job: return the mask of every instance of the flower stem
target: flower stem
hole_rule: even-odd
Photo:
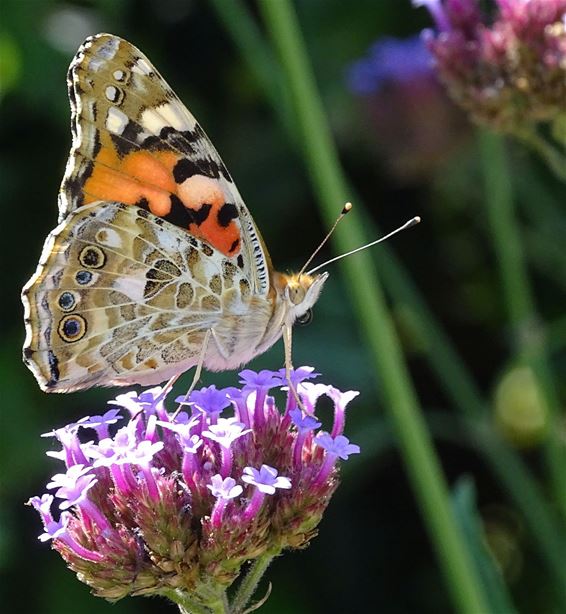
[[[257,586],[266,570],[277,553],[266,553],[254,561],[239,586],[238,590],[232,603],[230,609],[231,614],[238,614],[244,610],[256,591]]]
[[[528,130],[524,130],[516,133],[517,138],[526,144],[538,153],[544,160],[555,175],[561,180],[566,182],[566,156],[560,152],[537,133],[535,128]]]
[[[401,352],[397,337],[369,255],[362,253],[355,259],[346,259],[343,264],[353,297],[362,316],[361,320],[382,384],[386,399],[385,405],[397,430],[406,466],[455,606],[460,612],[475,613],[488,611],[487,603],[475,568],[450,508],[447,486],[445,482],[419,407]],[[288,0],[260,0],[259,5],[279,54],[296,115],[297,123],[304,149],[304,157],[324,215],[330,222],[344,202],[350,200],[343,175],[322,107],[292,6]],[[348,250],[363,233],[360,222],[354,217],[350,220],[348,235],[340,235],[341,249]]]
[[[228,610],[224,607],[224,603],[223,599],[219,599],[217,603],[215,603],[211,606],[204,606],[191,599],[188,594],[182,591],[173,589],[163,589],[161,594],[177,605],[181,614],[211,614],[211,612],[222,614],[227,614]],[[215,607],[218,603],[221,607]]]
[[[520,361],[530,367],[535,377],[544,404],[549,425],[545,452],[547,467],[555,501],[566,522],[566,448],[559,439],[560,428],[557,396],[547,354],[545,333],[534,308],[533,294],[529,281],[514,204],[511,179],[503,140],[494,134],[483,131],[479,135],[485,185],[485,201],[501,279],[515,346],[515,351]]]

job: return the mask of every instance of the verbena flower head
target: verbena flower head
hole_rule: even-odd
[[[93,589],[94,594],[114,601],[129,595],[164,595],[176,601],[206,607],[220,598],[239,575],[244,563],[291,548],[304,547],[313,536],[338,482],[338,461],[360,450],[343,435],[346,406],[357,394],[306,381],[317,376],[306,366],[290,374],[306,412],[299,407],[281,372],[241,372],[243,388],[217,389],[213,386],[176,399],[182,410],[173,418],[177,406],[168,409],[162,389],[120,395],[111,405],[118,407],[101,416],[88,417],[51,433],[62,444],[62,451],[49,454],[66,465],[47,484],[50,493],[30,499],[30,504],[40,513],[44,528],[39,540],[49,540],[79,578]],[[330,434],[320,431],[321,424],[315,417],[316,403],[325,394],[334,404],[334,423]],[[275,387],[288,391],[284,410],[278,410],[270,393]]]
[[[553,121],[565,115],[566,87],[566,0],[494,0],[493,15],[491,20],[481,13],[478,0],[413,0],[414,6],[427,6],[436,25],[435,31],[425,31],[424,36],[427,45],[434,57],[441,77],[454,99],[478,122],[500,131],[519,133],[538,122]]]

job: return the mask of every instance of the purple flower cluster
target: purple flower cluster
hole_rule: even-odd
[[[428,31],[424,33],[425,42],[435,58],[439,73],[454,99],[477,121],[497,130],[519,134],[534,123],[552,121],[564,114],[566,95],[566,0],[495,0],[496,8],[491,21],[481,14],[478,0],[413,0],[414,5],[427,7],[436,25],[436,32]]]
[[[350,443],[343,434],[346,406],[358,394],[309,381],[318,375],[308,366],[293,371],[290,378],[302,401],[299,407],[293,393],[288,391],[284,411],[279,411],[270,393],[273,388],[287,389],[284,371],[241,371],[242,388],[204,388],[175,399],[179,410],[170,412],[165,408],[166,394],[161,387],[119,395],[110,405],[115,407],[102,415],[91,416],[52,432],[63,448],[47,454],[65,463],[66,470],[53,476],[47,487],[50,493],[29,500],[42,518],[44,529],[40,541],[52,540],[53,546],[95,594],[114,601],[127,595],[188,594],[194,602],[206,608],[213,594],[215,600],[237,577],[243,564],[269,553],[275,555],[288,547],[301,548],[312,538],[338,482],[337,460],[359,452],[359,447]],[[334,420],[331,432],[322,432],[315,413],[317,401],[324,394],[334,403]],[[57,518],[52,509],[55,501],[60,512]],[[86,442],[83,433],[95,434]]]

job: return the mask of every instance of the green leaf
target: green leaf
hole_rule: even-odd
[[[490,604],[490,611],[499,614],[517,614],[505,582],[492,554],[486,544],[482,528],[482,522],[476,504],[476,494],[474,480],[469,476],[465,476],[457,482],[452,494],[452,502],[454,513],[460,526],[469,551],[471,554],[484,589],[484,595]]]

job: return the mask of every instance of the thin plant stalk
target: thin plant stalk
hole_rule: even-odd
[[[217,603],[212,606],[207,607],[199,604],[192,599],[188,594],[178,590],[172,589],[164,589],[161,594],[177,605],[181,614],[225,614],[226,610],[223,604],[223,600],[219,599]]]
[[[553,171],[556,176],[566,183],[566,156],[536,132],[536,128],[519,132],[515,135],[520,140],[537,152],[544,160],[549,168]]]
[[[361,317],[361,321],[383,388],[385,404],[399,437],[401,450],[411,482],[432,540],[454,604],[459,611],[471,614],[489,610],[478,575],[450,507],[448,490],[421,413],[402,355],[399,343],[370,257],[361,253],[357,258],[344,261],[344,267],[351,292]],[[274,44],[278,50],[295,111],[298,127],[303,140],[305,161],[324,215],[330,221],[335,215],[335,210],[348,199],[346,186],[315,84],[292,5],[286,0],[271,1],[261,0],[259,5]],[[341,235],[341,249],[347,250],[358,245],[363,233],[359,222],[351,220],[348,235]]]
[[[515,212],[512,184],[503,139],[496,135],[483,131],[479,135],[485,187],[485,199],[490,227],[511,328],[512,339],[515,345],[515,351],[520,361],[530,367],[535,377],[549,425],[545,449],[549,478],[555,501],[566,523],[566,447],[560,440],[560,417],[557,395],[547,353],[544,327],[540,321],[535,309],[532,290],[530,285],[519,228]]]
[[[254,594],[257,588],[259,582],[272,561],[275,555],[271,553],[267,553],[254,561],[242,581],[235,596],[231,606],[231,611],[235,614],[240,614],[247,605]]]

